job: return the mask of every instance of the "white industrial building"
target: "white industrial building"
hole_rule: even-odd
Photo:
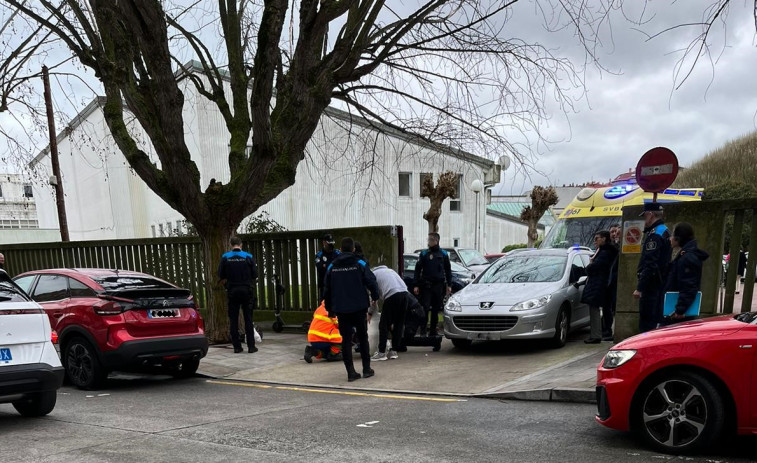
[[[0,173],[0,244],[12,244],[38,241],[47,241],[59,239],[58,229],[48,230],[40,229],[33,185],[24,176],[14,173]]]
[[[427,143],[329,107],[308,146],[306,160],[299,164],[295,184],[262,208],[274,220],[290,230],[385,225],[403,225],[406,250],[425,246],[428,224],[422,217],[430,201],[420,197],[421,180],[427,174],[437,176],[448,169],[461,174],[458,198],[445,200],[439,225],[443,246],[479,247],[482,252],[498,252],[505,245],[524,241],[526,225],[486,213],[488,188],[500,181],[500,167],[492,161],[439,145]],[[154,237],[181,234],[187,231],[185,219],[150,190],[130,169],[111,136],[102,113],[103,98],[91,102],[57,137],[71,240],[99,240]],[[230,177],[227,160],[229,137],[222,118],[213,104],[197,94],[188,83],[184,88],[185,103],[184,116],[187,143],[201,174],[201,185],[206,186],[212,178],[225,184]],[[56,208],[52,186],[34,185],[40,227],[58,228]],[[48,178],[51,172],[49,153],[45,150],[31,162],[42,178]],[[134,125],[131,130],[146,152],[152,153],[144,132]],[[470,187],[476,178],[485,184],[484,192],[477,194]]]

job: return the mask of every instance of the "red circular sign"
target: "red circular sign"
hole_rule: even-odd
[[[662,147],[657,147],[646,152],[639,161],[636,168],[636,180],[638,184],[644,191],[658,193],[663,191],[671,185],[676,179],[679,168],[677,157],[670,149]]]
[[[633,245],[639,244],[641,240],[641,231],[637,228],[630,228],[626,231],[625,240],[626,244]]]

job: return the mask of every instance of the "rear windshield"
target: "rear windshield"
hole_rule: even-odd
[[[7,280],[0,280],[0,302],[25,302],[30,301],[29,297],[16,285],[12,282]]]
[[[553,282],[559,281],[564,276],[567,257],[548,255],[517,255],[512,257],[505,257],[492,264],[483,274],[476,283],[480,284],[503,283],[530,283]]]
[[[157,279],[148,277],[122,276],[108,276],[110,277],[97,278],[93,279],[107,291],[117,291],[129,289],[167,289],[175,287]]]

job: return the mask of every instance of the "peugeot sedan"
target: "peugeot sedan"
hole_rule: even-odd
[[[545,339],[557,348],[565,345],[569,331],[589,325],[589,307],[581,302],[582,286],[586,279],[586,266],[589,262],[590,252],[584,248],[572,248],[567,250],[561,249],[531,250],[504,257],[492,264],[478,279],[450,298],[444,309],[444,334],[459,348],[468,347],[475,340],[532,339]]]

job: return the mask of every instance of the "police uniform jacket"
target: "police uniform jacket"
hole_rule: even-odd
[[[452,283],[451,267],[448,253],[437,245],[421,252],[415,268],[414,283],[414,287],[428,287],[431,285],[445,282],[448,286]]]
[[[667,271],[672,253],[671,245],[669,240],[670,234],[668,229],[660,219],[649,227],[645,228],[644,233],[644,239],[642,245],[642,254],[637,269],[637,275],[638,279],[637,288],[642,294],[646,291],[656,291],[662,288],[667,278]]]
[[[258,275],[255,261],[252,255],[240,249],[235,249],[224,254],[221,259],[218,270],[218,275],[221,280],[226,280],[225,287],[228,289],[241,286],[252,286]]]
[[[375,276],[366,263],[351,253],[342,253],[328,266],[325,278],[324,295],[325,307],[329,313],[351,313],[369,309],[369,301],[366,295],[369,290],[371,299],[375,301],[379,299],[379,291]]]
[[[316,265],[317,275],[317,284],[319,289],[323,288],[324,284],[325,276],[328,266],[334,261],[336,257],[340,255],[340,251],[335,249],[330,250],[332,251],[326,251],[322,250],[317,253],[315,261]]]

